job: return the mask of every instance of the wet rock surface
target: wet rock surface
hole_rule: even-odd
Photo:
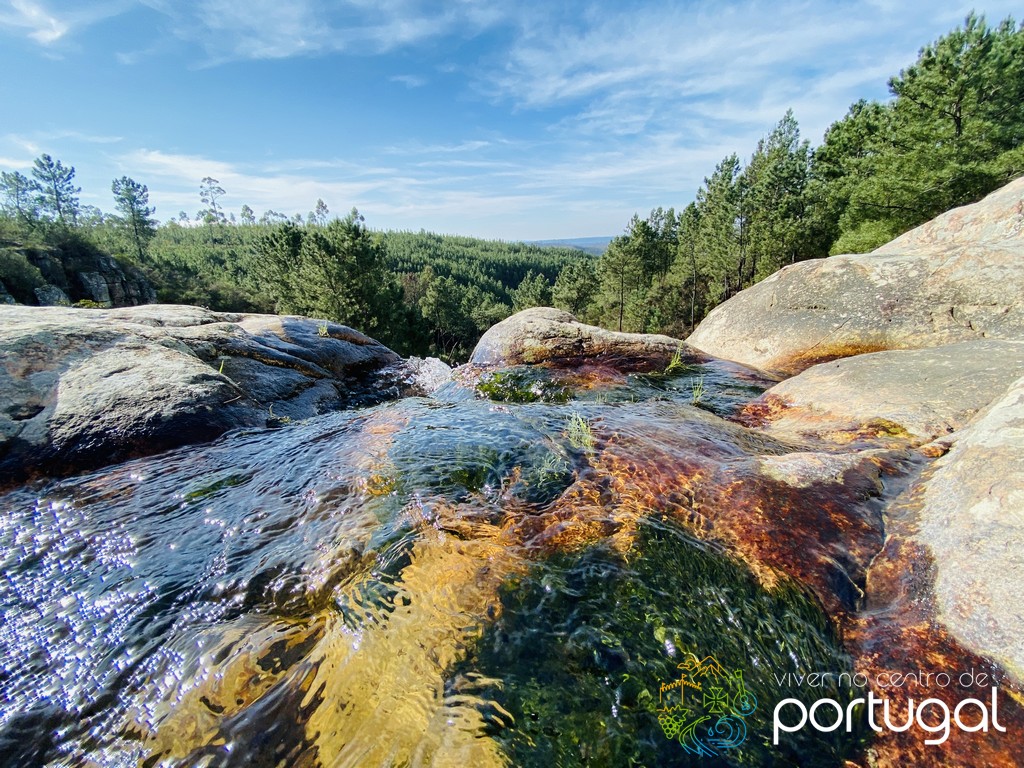
[[[113,466],[85,477],[22,489],[4,496],[0,598],[13,608],[0,632],[0,648],[14,663],[0,745],[15,754],[116,765],[175,764],[389,765],[429,753],[440,766],[687,764],[688,758],[730,766],[1015,765],[1017,744],[996,734],[958,734],[948,747],[922,752],[921,733],[874,735],[861,723],[829,735],[807,730],[776,746],[770,742],[772,704],[786,697],[810,704],[826,695],[846,706],[865,690],[835,683],[809,688],[786,674],[906,671],[908,658],[932,671],[974,662],[993,666],[935,620],[929,549],[895,518],[894,501],[906,498],[931,460],[909,438],[833,441],[744,424],[745,407],[775,382],[737,364],[711,360],[622,371],[599,355],[568,370],[556,364],[467,366],[431,395],[231,433],[222,440]],[[134,351],[175,360],[205,349],[208,377],[224,349],[236,350],[223,367],[277,361],[288,377],[263,383],[264,396],[284,397],[315,371],[343,371],[322,351],[305,348],[323,338],[314,323],[286,334],[291,318],[224,317],[191,308],[165,314],[155,307],[142,310],[135,323],[173,333],[174,342]],[[710,658],[743,674],[746,693],[761,703],[742,717],[752,737],[729,748],[687,727],[684,709],[666,709],[660,697],[693,657]],[[119,375],[106,350],[126,341],[109,331],[79,363]],[[999,704],[1002,722],[1024,728],[1024,711],[1009,696]],[[404,383],[437,367],[416,365]],[[54,641],[52,620],[72,630]],[[252,357],[244,333],[261,339]]]
[[[1024,603],[1020,599],[1019,575],[1024,574],[1024,383],[1022,377],[966,428],[950,438],[952,446],[948,453],[937,459],[929,475],[921,481],[921,510],[915,539],[928,549],[935,564],[935,598],[940,619],[951,634],[966,647],[999,663],[1015,680],[1024,681]]]

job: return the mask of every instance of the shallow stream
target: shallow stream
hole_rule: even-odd
[[[605,385],[553,382],[525,369],[512,384],[537,396],[487,398],[470,388],[450,385],[432,398],[412,398],[271,429],[230,434],[217,442],[114,466],[86,476],[24,488],[0,497],[0,764],[11,766],[670,766],[842,766],[861,733],[794,735],[783,747],[770,744],[770,703],[789,696],[850,698],[848,689],[790,690],[776,682],[789,671],[851,669],[832,625],[812,593],[778,572],[754,571],[706,523],[715,504],[738,504],[732,490],[755,462],[793,449],[724,419],[769,384],[753,377],[697,366],[670,376],[626,376]],[[680,678],[722,675],[685,709]],[[728,711],[734,732],[716,734],[685,720]]]

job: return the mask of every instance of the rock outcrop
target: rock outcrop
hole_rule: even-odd
[[[686,341],[708,354],[791,375],[819,362],[871,351],[931,347],[979,338],[1024,339],[1024,262],[1020,257],[1024,242],[1024,177],[995,192],[976,204],[950,211],[869,254],[836,256],[790,265],[714,309]]]
[[[969,426],[957,434],[951,450],[935,462],[934,473],[920,482],[921,503],[916,540],[929,550],[935,567],[934,593],[939,617],[952,635],[971,651],[995,660],[1018,681],[1024,681],[1024,604],[1020,597],[1019,574],[1024,573],[1024,378],[1020,379]]]
[[[372,379],[371,374],[399,361],[398,355],[372,339],[345,326],[303,318],[219,313],[188,306],[149,305],[115,310],[0,306],[0,487],[38,474],[58,475],[213,438],[235,427],[261,426],[393,396],[397,387]]]
[[[84,300],[109,307],[132,306],[155,302],[157,293],[140,271],[119,261],[85,243],[73,243],[64,248],[27,247],[14,243],[0,244],[12,258],[24,259],[23,263],[39,271],[33,273],[38,283],[32,292],[20,285],[22,295],[14,297],[22,303],[46,306],[59,306]],[[14,286],[8,284],[2,292],[17,293]],[[0,273],[0,284],[5,276]]]
[[[924,443],[961,429],[979,412],[1024,374],[1024,341],[977,340],[921,350],[898,350],[864,354],[814,366],[776,385],[745,409],[750,422],[763,426],[775,434],[788,434],[802,439],[817,438],[841,442],[862,437],[904,437],[915,443]]]
[[[623,370],[649,370],[662,368],[678,353],[683,363],[698,362],[708,359],[676,339],[660,335],[615,332],[581,323],[570,313],[549,307],[535,307],[517,313],[489,329],[479,341],[469,361],[474,365],[498,365],[509,366],[541,363],[569,367],[583,363],[599,363]]]

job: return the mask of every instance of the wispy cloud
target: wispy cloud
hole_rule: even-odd
[[[493,146],[492,141],[480,140],[465,140],[457,143],[445,144],[423,144],[419,142],[411,142],[398,146],[390,146],[383,149],[384,153],[394,155],[410,155],[420,157],[426,157],[431,155],[475,152]]]
[[[201,179],[208,176],[216,178],[227,193],[223,201],[227,207],[237,209],[245,203],[257,210],[272,209],[288,213],[304,212],[312,208],[318,198],[322,198],[332,205],[347,208],[355,202],[372,196],[400,178],[392,169],[381,169],[375,174],[366,174],[348,181],[320,178],[314,173],[301,174],[280,172],[279,167],[296,167],[299,163],[282,163],[277,166],[243,165],[199,155],[175,153],[149,149],[138,149],[117,156],[116,161],[121,171],[145,180],[166,214],[168,208],[194,210],[198,204],[198,192]]]
[[[213,175],[227,190],[227,206],[307,212],[319,197],[339,211],[357,205],[375,226],[437,229],[502,236],[560,237],[618,231],[633,213],[658,205],[685,205],[719,160],[734,151],[744,158],[790,107],[812,143],[859,98],[886,98],[886,78],[913,62],[920,47],[963,20],[971,6],[959,0],[839,0],[831,4],[802,0],[642,0],[624,5],[594,0],[500,2],[491,0],[159,0],[0,0],[0,31],[38,43],[42,55],[67,55],[70,39],[92,42],[81,30],[98,19],[141,5],[148,10],[131,14],[120,63],[134,65],[160,58],[150,75],[170,83],[159,109],[186,111],[216,98],[206,88],[227,88],[237,103],[302,115],[302,123],[252,120],[244,107],[225,110],[221,134],[239,137],[230,147],[173,119],[173,135],[148,121],[117,120],[106,114],[75,126],[84,132],[34,130],[29,122],[4,128],[18,136],[0,136],[0,154],[9,159],[49,152],[81,162],[82,186],[105,196],[111,176],[127,174],[148,184],[160,214],[197,209],[199,179]],[[986,0],[989,21],[1020,13],[1018,0]],[[340,83],[354,71],[361,80],[354,89],[305,89],[304,82]],[[228,65],[212,76],[180,70]],[[118,141],[118,132],[145,139]],[[299,58],[286,68],[276,62]]]
[[[581,14],[577,20],[556,24],[545,13],[524,17],[521,33],[501,65],[479,73],[478,90],[518,109],[543,111],[570,105],[572,112],[557,125],[562,131],[625,137],[665,129],[699,115],[702,122],[722,116],[722,104],[738,106],[723,120],[747,139],[750,128],[762,131],[792,106],[815,139],[857,96],[884,95],[885,78],[912,61],[922,42],[921,14],[944,19],[936,28],[941,32],[963,19],[971,7],[955,0],[937,0],[927,3],[893,3],[881,0],[820,4],[808,2],[767,3],[754,0],[709,4],[654,3],[595,14]],[[1012,11],[1012,3],[994,0],[993,15]]]
[[[0,167],[6,168],[17,169],[24,168],[31,164],[31,161],[24,158],[19,158],[0,156]]]
[[[35,137],[35,141],[39,141],[44,142],[48,141],[69,140],[91,144],[115,144],[123,141],[123,137],[111,135],[94,135],[72,130],[61,130],[41,132]]]
[[[105,0],[98,2],[86,2],[66,0],[53,0],[45,4],[36,0],[9,0],[0,6],[0,31],[24,35],[40,45],[49,48],[71,36],[75,31],[89,26],[103,19],[118,15],[134,5],[134,0]]]
[[[395,75],[390,78],[391,82],[396,82],[404,85],[409,88],[417,88],[425,86],[428,82],[428,81],[425,77],[417,75]]]
[[[38,155],[41,151],[40,146],[37,141],[21,135],[15,134],[8,134],[3,137],[4,142],[14,146],[31,156]]]
[[[43,45],[48,45],[55,42],[68,33],[69,24],[49,12],[39,3],[28,0],[11,0],[9,4],[9,10],[0,11],[0,28],[24,32],[30,38]]]
[[[507,14],[501,5],[476,2],[472,0],[438,3],[427,0],[339,0],[297,0],[284,4],[274,0],[207,0],[201,3],[189,3],[176,0],[139,0],[169,18],[176,37],[203,47],[207,57],[200,65],[208,66],[239,60],[263,60],[334,53],[381,54],[447,34],[471,36],[500,22]],[[417,76],[398,76],[398,80],[412,87],[419,84]],[[142,52],[122,56],[124,61],[135,61]]]

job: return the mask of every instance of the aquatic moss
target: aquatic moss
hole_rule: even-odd
[[[184,493],[184,499],[189,502],[204,499],[222,490],[242,485],[252,479],[252,473],[232,473],[224,475],[218,475],[213,478],[205,478],[199,481],[200,485]]]
[[[552,556],[503,588],[499,618],[482,636],[468,667],[504,682],[488,694],[514,716],[515,724],[494,732],[516,766],[791,766],[814,768],[843,765],[844,756],[857,747],[858,734],[823,734],[809,729],[788,736],[778,747],[772,745],[771,717],[775,703],[791,696],[809,703],[826,696],[847,704],[859,691],[833,683],[814,689],[776,682],[788,672],[851,672],[851,665],[822,610],[802,591],[791,583],[766,592],[742,563],[695,540],[668,521],[643,521],[627,562],[609,547],[600,544],[575,555]],[[690,654],[715,657],[728,669],[743,669],[747,688],[760,704],[747,721],[749,737],[741,746],[715,757],[688,754],[678,741],[667,738],[658,723],[660,685],[679,678],[677,666]]]
[[[568,403],[573,394],[568,387],[558,383],[543,375],[544,369],[512,369],[487,374],[476,384],[476,390],[491,400],[498,402],[521,403],[543,402],[548,403]]]

